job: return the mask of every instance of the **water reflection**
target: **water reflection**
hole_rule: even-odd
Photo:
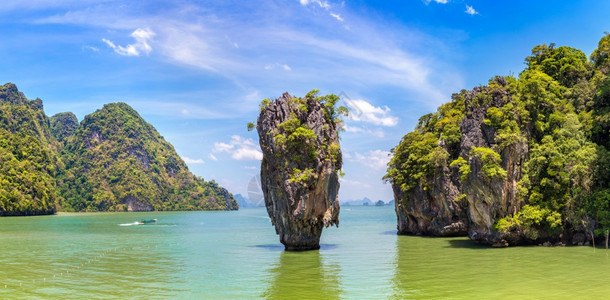
[[[409,298],[451,298],[457,295],[468,294],[470,289],[475,283],[470,280],[476,277],[476,274],[484,271],[495,270],[492,265],[482,269],[477,267],[483,261],[479,256],[487,249],[475,244],[466,238],[442,238],[407,236],[397,236],[394,277],[392,281],[394,298],[400,299]]]
[[[341,293],[339,274],[341,270],[338,264],[330,264],[323,262],[319,251],[308,251],[304,252],[282,252],[279,256],[277,263],[269,270],[270,278],[267,290],[264,292],[263,297],[270,299],[338,299]]]
[[[405,252],[405,239],[399,236],[396,243],[396,252],[394,266],[395,266],[394,277],[392,280],[392,284],[394,293],[393,298],[398,299],[404,299],[410,296],[414,296],[409,291],[410,285],[409,287],[408,269],[409,271],[407,259],[405,257],[406,253]]]

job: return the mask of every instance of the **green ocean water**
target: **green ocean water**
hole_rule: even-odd
[[[513,299],[606,298],[610,293],[610,254],[603,249],[588,247],[522,247],[495,249],[475,245],[465,238],[427,238],[395,235],[396,217],[392,207],[341,207],[341,227],[325,229],[320,251],[298,252],[284,252],[264,209],[246,209],[234,212],[87,213],[32,217],[0,218],[0,298],[7,299],[100,299],[243,299],[260,298],[283,299],[382,299],[386,298]],[[134,221],[157,217],[158,223],[149,225],[132,225]]]

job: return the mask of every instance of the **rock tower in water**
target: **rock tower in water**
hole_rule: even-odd
[[[263,155],[261,166],[261,183],[267,210],[281,242],[287,250],[309,250],[318,249],[322,228],[339,224],[339,203],[338,199],[339,181],[339,174],[342,164],[342,156],[339,145],[338,128],[340,121],[337,117],[348,112],[344,107],[335,107],[338,97],[334,95],[318,96],[315,90],[307,94],[305,98],[297,98],[285,93],[275,101],[263,100],[256,126]]]

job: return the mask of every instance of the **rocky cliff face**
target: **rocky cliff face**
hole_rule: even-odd
[[[454,101],[440,107],[436,113],[423,116],[419,121],[416,130],[405,135],[399,145],[392,150],[394,155],[389,165],[388,173],[384,178],[391,182],[395,197],[395,207],[397,215],[397,228],[399,234],[408,234],[442,236],[455,236],[466,235],[468,226],[467,203],[462,195],[459,169],[461,167],[450,163],[459,157],[461,133],[459,129],[464,113],[463,95],[455,94]]]
[[[512,215],[519,211],[523,204],[517,199],[518,183],[521,178],[521,168],[528,155],[528,146],[525,138],[521,135],[512,142],[503,144],[489,118],[488,111],[503,107],[512,100],[505,79],[497,76],[491,83],[492,87],[484,86],[454,95],[454,101],[440,108],[436,114],[422,117],[416,131],[405,136],[398,147],[393,150],[395,154],[386,177],[391,181],[396,200],[396,209],[398,221],[398,234],[408,234],[442,236],[467,236],[479,242],[496,246],[504,246],[521,243],[522,232],[502,233],[492,228],[498,219]]]
[[[456,169],[445,165],[437,167],[436,175],[428,178],[429,185],[417,187],[411,191],[404,192],[398,185],[393,185],[394,194],[396,199],[401,199],[401,201],[395,202],[395,206],[398,220],[398,234],[408,234],[442,236],[462,236],[466,234],[468,222],[464,201],[453,201],[459,198],[460,194],[460,190],[459,175]]]
[[[496,246],[506,246],[510,243],[517,244],[521,241],[521,235],[516,233],[509,234],[496,231],[492,228],[494,224],[498,219],[514,214],[520,210],[523,204],[517,198],[517,192],[518,182],[521,178],[521,167],[528,155],[528,146],[525,138],[506,146],[501,146],[494,127],[486,124],[487,112],[491,107],[500,108],[512,101],[509,91],[505,89],[507,83],[502,77],[496,77],[495,82],[498,88],[478,87],[465,94],[465,108],[466,114],[461,123],[462,140],[460,146],[460,153],[462,157],[468,157],[468,163],[470,167],[470,174],[462,183],[462,191],[468,202],[468,213],[469,223],[468,234],[471,239],[479,242]],[[488,176],[483,169],[485,164],[491,164],[495,162],[485,161],[483,155],[478,155],[472,150],[476,148],[481,149],[489,149],[500,154],[499,168],[506,171],[506,176]],[[486,101],[480,104],[480,98],[483,94]]]
[[[338,173],[342,164],[342,160],[336,124],[333,119],[332,113],[325,105],[323,97],[307,97],[303,99],[293,97],[286,92],[281,97],[271,102],[264,101],[256,125],[263,154],[261,166],[261,183],[267,210],[281,242],[285,245],[286,250],[302,250],[319,249],[319,241],[323,228],[339,224]]]

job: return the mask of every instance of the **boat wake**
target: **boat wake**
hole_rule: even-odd
[[[143,219],[145,220],[137,221],[136,221],[132,223],[119,224],[119,226],[127,226],[140,225],[151,224],[155,224],[157,221],[157,219]]]
[[[139,222],[136,221],[136,222],[131,223],[119,224],[119,226],[129,226],[140,225],[143,223]]]

